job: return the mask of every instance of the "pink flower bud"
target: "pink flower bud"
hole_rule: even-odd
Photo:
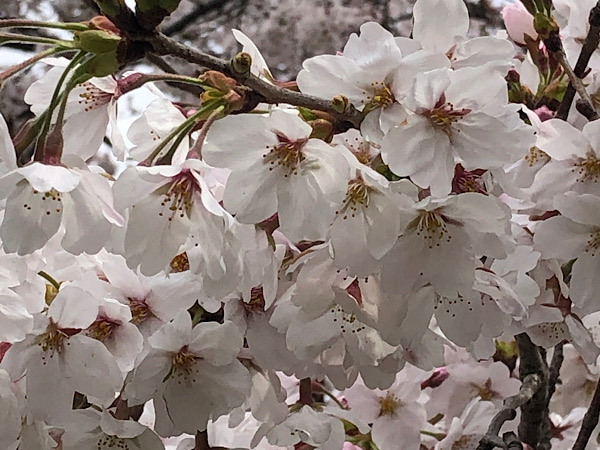
[[[344,442],[344,444],[342,450],[362,450],[361,447],[355,445],[349,442]]]
[[[503,8],[501,13],[505,24],[505,27],[510,37],[515,43],[525,45],[525,40],[524,35],[527,35],[534,39],[538,36],[534,28],[533,21],[533,17],[525,8],[521,2],[518,0],[513,3]]]
[[[428,387],[435,388],[441,385],[449,376],[449,374],[446,369],[444,367],[435,369],[433,373],[428,379],[421,382],[421,388],[422,390]]]
[[[546,105],[544,105],[534,110],[534,112],[540,119],[543,122],[550,119],[554,117],[554,112],[549,109]]]

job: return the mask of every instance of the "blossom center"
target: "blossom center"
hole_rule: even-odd
[[[573,167],[572,172],[578,173],[579,177],[577,181],[582,182],[582,183],[588,180],[593,180],[594,183],[597,183],[600,178],[600,160],[596,155],[596,154],[591,151],[587,153],[586,158],[577,158],[577,161],[573,163]]]
[[[441,242],[444,238],[447,242],[451,242],[451,236],[447,227],[445,218],[439,212],[434,210],[435,211],[421,211],[420,214],[411,224],[416,230],[416,235],[424,238],[429,248],[433,248],[433,246],[439,247]]]
[[[450,136],[452,131],[451,126],[454,123],[458,121],[472,111],[467,108],[455,109],[453,104],[450,102],[446,102],[445,96],[443,93],[442,95],[434,107],[430,111],[426,111],[425,114],[428,117],[434,128],[438,129]],[[455,130],[456,132],[460,132],[460,130]]]
[[[248,315],[264,313],[265,307],[265,302],[262,285],[251,289],[251,293],[250,298],[248,302],[243,302],[244,309]]]
[[[455,170],[455,174],[452,182],[453,192],[458,193],[475,192],[487,195],[487,191],[481,176],[486,172],[482,169],[478,169],[471,171],[466,171],[459,163]]]
[[[170,273],[178,273],[186,271],[190,269],[189,259],[186,252],[184,252],[177,255],[171,260],[170,267]]]
[[[55,352],[61,354],[64,348],[65,340],[68,340],[68,335],[57,327],[52,321],[48,326],[46,332],[37,337],[37,345],[41,348],[44,353],[49,353],[50,358],[53,357]],[[46,355],[42,355],[42,359],[44,366],[46,363]]]
[[[79,99],[78,103],[84,105],[84,111],[87,112],[104,105],[108,104],[112,98],[114,94],[104,91],[100,89],[96,86],[90,82],[86,82],[81,85],[85,90],[79,94]]]
[[[342,307],[338,305],[334,305],[330,311],[333,316],[333,322],[339,324],[341,332],[345,334],[348,330],[353,334],[359,333],[366,328],[357,318],[354,313],[347,314]]]
[[[381,107],[384,109],[395,101],[395,98],[388,85],[383,82],[375,81],[370,84],[370,94],[366,91],[362,92],[366,96],[366,100],[361,100],[362,103],[366,105],[362,111],[367,113]]]
[[[104,435],[98,439],[96,447],[98,450],[105,449],[109,449],[128,450],[129,447],[126,441],[122,438],[115,436]]]
[[[546,161],[550,159],[547,154],[536,146],[531,146],[525,158],[530,168],[532,167],[537,163],[542,160]]]
[[[107,318],[99,318],[91,324],[86,332],[87,336],[102,342],[110,338],[113,332],[119,325],[119,324]]]
[[[595,256],[597,250],[600,246],[600,229],[597,229],[591,233],[590,234],[588,239],[586,243],[586,246],[584,250],[585,253],[589,253],[592,255],[590,256]]]
[[[158,195],[163,194],[161,205],[161,211],[157,214],[161,217],[166,217],[170,223],[176,217],[182,218],[187,215],[189,217],[193,203],[193,195],[199,188],[192,174],[188,171],[183,171],[174,177],[172,181],[157,191]]]
[[[384,397],[379,397],[378,401],[380,406],[379,413],[379,417],[384,416],[394,416],[401,404],[401,402],[394,393],[388,391]]]
[[[336,215],[343,214],[343,219],[346,220],[349,214],[355,218],[355,214],[359,207],[368,207],[369,199],[369,189],[359,175],[358,177],[350,181],[349,181],[345,199],[344,199],[342,207],[340,210],[336,211]]]
[[[37,190],[33,189],[33,195],[35,196],[42,195],[38,198],[44,203],[41,203],[47,208],[46,215],[50,216],[53,212],[60,213],[62,209],[62,202],[61,193],[52,188],[50,191],[43,193]],[[32,204],[23,203],[23,208],[28,211],[32,210]]]
[[[195,367],[196,363],[200,358],[196,355],[189,352],[187,346],[184,346],[178,353],[173,356],[171,366],[171,375],[177,378],[177,382],[179,385],[183,381],[191,380],[192,382],[196,382],[195,375],[199,373],[198,369]]]
[[[490,378],[487,378],[483,385],[479,385],[472,383],[473,386],[477,391],[478,396],[484,401],[490,401],[495,398],[498,394],[492,388],[492,382]]]
[[[132,316],[131,322],[137,325],[141,324],[143,322],[148,318],[154,316],[154,315],[145,300],[129,297],[127,298]]]
[[[302,147],[307,140],[293,141],[289,140],[287,137],[278,135],[279,143],[273,146],[266,146],[268,152],[263,155],[263,162],[270,165],[269,171],[273,171],[275,167],[280,167],[284,172],[284,177],[288,177],[290,175],[297,175],[297,169],[301,162],[305,160],[305,157],[302,153]]]

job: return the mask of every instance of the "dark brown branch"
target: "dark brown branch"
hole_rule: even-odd
[[[539,348],[532,342],[527,334],[521,333],[515,337],[518,346],[519,354],[519,374],[522,381],[524,382],[528,375],[534,374],[540,376],[540,386],[530,400],[521,406],[521,419],[518,428],[519,439],[533,448],[536,448],[540,439],[543,427],[546,422],[547,418],[548,378],[548,370],[547,363],[542,356]]]
[[[600,383],[598,383],[588,410],[584,416],[581,428],[572,450],[584,450],[590,438],[592,433],[599,421],[600,409]]]
[[[537,450],[550,450],[552,446],[551,443],[551,430],[552,424],[549,415],[549,403],[555,391],[558,381],[562,364],[564,359],[563,350],[564,342],[561,342],[554,347],[554,351],[549,369],[548,382],[548,388],[547,403],[545,411],[546,420],[542,428],[542,433]]]
[[[552,52],[553,56],[559,63],[570,80],[569,86],[572,86],[574,90],[578,93],[581,98],[581,101],[586,103],[584,109],[587,113],[586,117],[590,120],[595,120],[598,118],[598,114],[594,106],[593,102],[582,81],[579,75],[577,75],[571,67],[569,63],[559,38],[556,35],[556,39],[559,47],[558,50]]]
[[[533,398],[542,385],[542,378],[537,374],[529,374],[524,379],[519,391],[516,395],[506,398],[502,409],[492,418],[486,434],[480,441],[477,450],[490,450],[497,446],[502,442],[498,437],[502,425],[506,422],[514,419],[517,413],[516,409],[522,406]],[[506,447],[506,444],[501,446]]]
[[[203,431],[203,432],[198,431],[195,436],[195,445],[193,450],[210,450],[211,448],[208,441],[208,435],[207,431]]]
[[[214,70],[221,72],[243,84],[260,96],[260,102],[271,104],[288,104],[326,112],[330,114],[342,124],[341,129],[346,122],[346,130],[349,126],[358,128],[363,118],[363,114],[351,105],[342,113],[338,112],[334,107],[331,100],[327,100],[276,86],[267,82],[252,74],[248,76],[235,73],[231,70],[229,62],[186,46],[158,32],[155,36],[141,38],[151,44],[156,54],[176,56],[189,62]]]
[[[586,71],[588,62],[600,43],[600,0],[591,10],[589,17],[590,28],[587,35],[575,66],[573,70],[577,77],[582,78]],[[576,91],[573,85],[569,83],[555,117],[566,121]]]
[[[307,377],[300,380],[299,389],[299,403],[305,405],[310,405],[313,403],[312,390],[312,382],[311,378]]]

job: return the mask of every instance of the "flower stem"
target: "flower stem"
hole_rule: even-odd
[[[49,45],[55,45],[59,46],[68,47],[68,42],[58,39],[36,36],[23,35],[19,34],[13,33],[0,32],[0,45],[1,45],[13,42],[22,43],[33,43]]]
[[[36,62],[42,59],[52,55],[67,51],[67,50],[58,47],[54,47],[45,50],[25,60],[20,63],[10,67],[5,71],[0,73],[0,83],[24,69],[25,69]]]
[[[60,29],[72,31],[84,31],[89,29],[89,27],[81,23],[64,22],[52,23],[54,22],[39,21],[23,19],[5,19],[0,21],[0,28],[41,28]]]
[[[204,106],[193,114],[169,133],[162,141],[144,161],[143,164],[152,165],[153,162],[170,141],[177,137],[176,140],[165,155],[161,157],[157,164],[167,164],[181,141],[193,128],[201,118],[204,115],[209,111],[214,108],[214,104],[210,104]]]
[[[201,159],[202,151],[202,147],[207,134],[211,126],[217,119],[220,114],[224,109],[224,106],[219,106],[211,113],[203,125],[200,131],[197,139],[194,145],[188,154],[188,156],[192,156]]]
[[[52,277],[47,273],[44,271],[40,271],[39,270],[38,275],[45,279],[57,290],[61,289],[60,288],[60,284]]]

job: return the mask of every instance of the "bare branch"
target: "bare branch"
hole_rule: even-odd
[[[486,434],[480,441],[477,450],[490,450],[497,446],[506,448],[506,444],[500,445],[501,441],[498,437],[499,432],[503,424],[507,421],[513,420],[517,414],[516,409],[530,401],[542,385],[542,378],[537,374],[530,374],[525,377],[518,393],[505,399],[503,407],[493,418],[489,426]]]
[[[221,72],[235,79],[240,83],[248,87],[261,97],[259,101],[270,104],[288,104],[326,112],[330,114],[340,122],[348,124],[358,129],[363,118],[363,114],[351,105],[344,113],[338,112],[334,107],[331,100],[327,100],[276,86],[267,82],[252,74],[248,76],[238,74],[231,70],[229,62],[184,45],[158,32],[155,36],[141,38],[151,44],[156,54],[176,56],[189,62],[200,65],[209,69]]]
[[[526,333],[521,333],[515,337],[518,346],[519,354],[519,372],[521,380],[524,382],[528,375],[535,374],[539,376],[541,384],[531,399],[531,400],[521,406],[521,419],[518,427],[518,431],[520,439],[532,447],[536,448],[540,439],[542,430],[547,418],[548,374],[547,362],[543,358],[539,348],[532,342]]]
[[[553,52],[553,55],[559,63],[569,78],[570,82],[569,86],[572,86],[586,104],[585,110],[589,110],[589,120],[594,120],[598,119],[598,114],[594,107],[594,104],[581,79],[574,71],[571,67],[568,61],[562,45],[560,47],[557,51]]]
[[[542,428],[542,434],[540,438],[540,442],[538,446],[538,450],[550,450],[552,446],[551,443],[551,421],[549,415],[549,403],[555,391],[556,385],[558,381],[562,364],[564,359],[563,350],[564,342],[561,342],[554,347],[554,351],[549,369],[548,382],[548,387],[547,404],[545,412],[546,420]]]
[[[589,17],[590,28],[584,42],[579,56],[573,71],[578,78],[583,78],[589,61],[592,55],[598,47],[600,40],[600,1],[591,9]],[[567,88],[564,95],[555,117],[566,121],[576,91],[575,87],[570,83]]]

